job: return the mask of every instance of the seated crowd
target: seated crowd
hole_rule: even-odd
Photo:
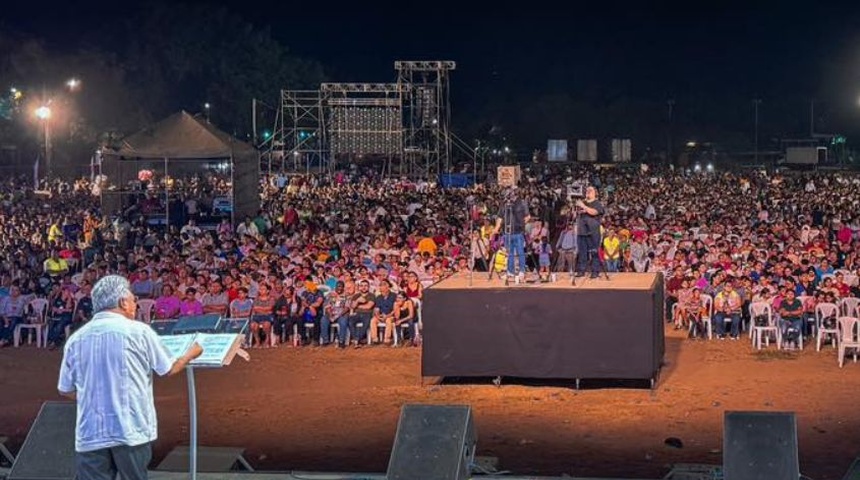
[[[25,324],[34,299],[45,299],[46,343],[54,347],[91,315],[88,293],[95,280],[110,272],[127,276],[144,309],[140,318],[151,321],[211,313],[249,319],[252,346],[380,344],[419,344],[423,289],[449,275],[475,268],[493,268],[490,255],[500,243],[491,226],[501,206],[501,189],[488,183],[469,188],[442,189],[431,183],[382,178],[356,169],[348,174],[279,176],[263,180],[260,213],[233,226],[226,222],[208,229],[196,224],[200,202],[187,199],[181,228],[158,229],[133,210],[113,219],[102,216],[88,181],[49,184],[39,195],[21,181],[8,181],[0,190],[0,255],[0,346],[12,343],[16,325]],[[532,165],[521,188],[529,202],[533,220],[526,227],[531,268],[559,271],[576,244],[570,241],[569,206],[564,186],[579,178],[597,187],[608,212],[603,219],[605,237],[601,254],[609,271],[663,272],[666,276],[667,320],[697,336],[739,337],[742,329],[753,329],[762,321],[750,313],[750,305],[764,302],[787,341],[813,334],[822,323],[814,315],[820,304],[837,304],[845,315],[857,316],[856,304],[843,299],[860,296],[857,283],[860,222],[855,216],[860,199],[860,177],[840,173],[781,175],[754,171],[693,174],[669,169],[635,170],[596,170],[585,167]]]

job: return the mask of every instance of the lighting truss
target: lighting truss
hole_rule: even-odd
[[[402,86],[404,121],[404,153],[406,168],[411,174],[428,177],[433,177],[444,171],[450,171],[452,154],[452,141],[450,129],[450,72],[456,68],[455,61],[395,61],[394,66],[398,74],[397,83]]]
[[[337,93],[392,93],[394,94],[399,93],[404,86],[394,83],[321,83],[320,90],[324,92]]]
[[[270,147],[269,164],[271,172],[272,158],[280,158],[282,170],[290,162],[297,171],[302,164],[309,172],[312,166],[334,171],[338,159],[352,161],[365,155],[385,157],[387,173],[432,178],[451,169],[452,145],[474,156],[474,151],[450,132],[450,72],[456,69],[455,61],[397,61],[393,63],[398,76],[395,83],[322,83],[317,91],[282,90],[280,108]],[[395,160],[399,161],[399,172],[394,171]]]
[[[456,62],[452,61],[395,61],[394,66],[396,71],[423,71],[434,72],[456,70]]]
[[[328,106],[355,106],[400,107],[400,97],[396,98],[332,98],[328,100]]]

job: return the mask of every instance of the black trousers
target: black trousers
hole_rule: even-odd
[[[87,452],[76,452],[76,480],[115,480],[118,473],[121,480],[144,480],[148,479],[147,468],[151,460],[151,443],[147,443],[137,446],[118,446]]]
[[[598,253],[600,242],[600,231],[587,235],[581,235],[577,237],[578,245],[578,260],[576,269],[578,273],[585,273],[587,268],[590,272],[594,276],[598,275],[601,269]]]
[[[298,326],[298,333],[302,338],[305,334],[304,329],[304,323],[300,317],[296,316],[279,316],[275,315],[273,325],[274,334],[281,338],[281,337],[286,338],[293,334],[293,327]]]

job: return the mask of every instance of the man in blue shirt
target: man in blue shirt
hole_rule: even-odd
[[[379,342],[378,329],[381,322],[384,326],[384,343],[390,343],[392,339],[394,316],[393,312],[396,296],[391,290],[391,284],[389,280],[385,279],[379,283],[379,293],[374,302],[374,315],[371,321],[370,334],[371,338],[371,342],[375,344]]]
[[[569,222],[566,227],[559,236],[556,245],[556,249],[559,253],[556,265],[555,271],[565,271],[572,273],[575,267],[574,263],[576,258],[578,240],[578,236],[575,222]]]
[[[137,304],[127,279],[117,275],[108,275],[97,282],[91,294],[95,316],[66,342],[58,384],[59,393],[78,402],[75,438],[76,460],[76,478],[83,480],[114,480],[117,475],[127,480],[143,480],[147,478],[147,467],[151,457],[151,444],[157,437],[157,425],[152,386],[152,371],[162,376],[175,374],[183,370],[188,363],[202,353],[202,349],[196,342],[181,358],[173,359],[149,325],[134,321]]]
[[[139,298],[149,299],[153,297],[153,292],[154,286],[152,281],[149,277],[149,272],[145,269],[141,269],[136,280],[131,284],[131,292]]]

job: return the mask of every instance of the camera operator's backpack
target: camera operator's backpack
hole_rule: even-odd
[[[764,327],[768,326],[768,318],[767,314],[759,314],[754,317],[754,325],[757,327]]]

